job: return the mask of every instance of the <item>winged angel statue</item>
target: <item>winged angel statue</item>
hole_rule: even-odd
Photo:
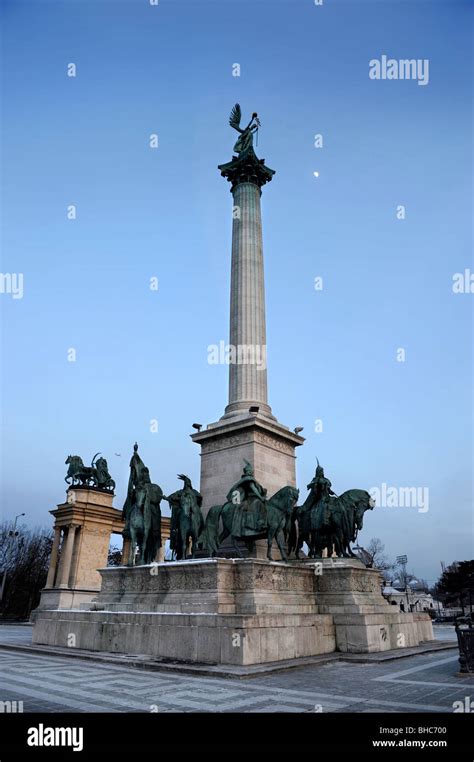
[[[253,148],[253,135],[261,125],[256,112],[253,113],[250,121],[247,126],[243,129],[240,127],[241,115],[241,109],[240,104],[236,103],[231,112],[229,119],[229,124],[241,134],[232,149],[241,157]]]

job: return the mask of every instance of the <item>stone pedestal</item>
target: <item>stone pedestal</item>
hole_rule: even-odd
[[[402,613],[395,611],[381,594],[382,579],[379,570],[366,568],[358,559],[324,558],[315,569],[315,593],[320,613],[332,614],[336,629],[337,650],[345,652],[370,653],[418,645],[422,641],[433,640],[431,619],[428,614]]]
[[[203,512],[204,516],[212,505],[225,504],[227,492],[241,476],[245,459],[253,465],[255,477],[267,490],[268,498],[284,486],[296,486],[295,448],[305,440],[277,422],[259,414],[251,416],[247,413],[209,425],[206,430],[192,435],[193,441],[201,445],[201,473],[200,490],[203,497]]]
[[[309,563],[282,563],[251,559],[203,559],[129,568],[111,567],[100,570],[103,581],[101,591],[95,600],[74,609],[38,611],[32,642],[66,647],[74,634],[76,648],[103,651],[149,655],[161,660],[224,665],[250,665],[309,657],[336,651],[367,652],[414,645],[433,638],[428,615],[393,614],[376,587],[374,571],[349,563],[345,566],[327,563],[322,566]],[[339,610],[344,604],[351,608],[349,612]]]
[[[67,492],[67,501],[50,512],[55,518],[53,546],[46,586],[42,591],[39,606],[32,615],[33,620],[38,610],[56,608],[71,608],[93,599],[100,589],[101,579],[98,568],[107,564],[111,533],[121,533],[123,529],[122,512],[113,507],[113,493],[89,487],[70,487]]]
[[[33,622],[38,610],[77,608],[83,603],[90,602],[100,591],[102,580],[99,570],[107,564],[108,554],[112,534],[122,534],[124,524],[121,511],[113,507],[113,493],[89,487],[70,487],[67,492],[67,501],[50,512],[55,518],[54,537],[46,586],[42,591],[38,608],[32,612],[31,618]],[[170,517],[162,517],[161,525],[162,545],[158,557],[160,561],[164,559],[164,544],[170,536]],[[124,540],[122,554],[123,560],[128,558],[129,540]]]

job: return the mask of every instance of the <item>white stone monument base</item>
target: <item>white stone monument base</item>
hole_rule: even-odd
[[[162,660],[192,663],[227,665],[251,665],[290,660],[330,653],[337,650],[364,653],[416,645],[433,637],[429,615],[394,613],[381,594],[378,571],[365,568],[359,561],[341,559],[324,559],[321,566],[306,562],[282,563],[256,559],[228,559],[216,558],[134,567],[110,567],[100,570],[103,588],[94,602],[82,604],[76,609],[38,610],[33,633],[33,643],[100,651],[146,655]]]
[[[100,588],[74,588],[70,589],[52,588],[42,588],[40,602],[37,608],[32,612],[30,621],[34,622],[38,611],[42,610],[59,609],[79,608],[81,605],[89,603],[96,598],[100,591]]]

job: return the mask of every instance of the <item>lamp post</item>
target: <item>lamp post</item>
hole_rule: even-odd
[[[25,513],[21,513],[16,516],[15,517],[13,528],[14,529],[9,531],[9,536],[18,536],[18,532],[16,532],[16,527],[18,518],[26,515]]]

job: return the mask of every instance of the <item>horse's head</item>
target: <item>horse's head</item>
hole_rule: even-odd
[[[357,504],[355,510],[354,514],[355,528],[358,530],[362,530],[363,526],[363,519],[365,511],[369,509],[372,510],[375,505],[375,500],[367,493],[369,499],[361,501]]]
[[[289,491],[290,489],[289,498],[292,504],[292,508],[295,507],[299,497],[299,489],[294,487],[289,487]]]
[[[274,494],[270,500],[277,508],[286,512],[291,512],[296,504],[299,496],[299,491],[297,488],[287,485]]]
[[[72,456],[70,455],[68,455],[67,460],[66,458],[65,464],[68,465],[72,462]]]

